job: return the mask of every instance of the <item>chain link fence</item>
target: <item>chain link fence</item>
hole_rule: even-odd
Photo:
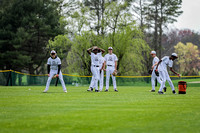
[[[0,85],[3,86],[45,86],[48,78],[47,74],[45,75],[33,75],[19,72],[11,70],[3,70],[1,71],[0,72]],[[119,86],[151,86],[151,77],[149,76],[116,76],[117,84]],[[65,82],[66,85],[73,86],[89,86],[92,76],[81,76],[77,75],[63,74],[63,78]],[[200,76],[184,76],[180,78],[179,78],[175,76],[171,76],[171,78],[174,84],[174,86],[177,86],[178,82],[178,81],[183,80],[187,82],[189,86],[191,86],[200,87]],[[55,85],[56,81],[56,79],[52,79],[51,84],[51,85]],[[110,79],[110,85],[112,85],[112,79]],[[105,76],[104,78],[104,86],[105,84]],[[58,85],[60,85],[60,82],[58,82]]]

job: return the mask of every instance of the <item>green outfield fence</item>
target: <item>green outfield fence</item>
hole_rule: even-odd
[[[41,75],[35,75],[24,73],[12,70],[0,70],[0,85],[3,86],[31,86],[35,85],[38,86],[42,86],[46,85],[47,77],[48,79],[47,74]],[[151,77],[149,76],[116,76],[117,84],[119,86],[140,86],[149,85],[150,87]],[[77,75],[63,74],[63,78],[65,82],[66,85],[75,86],[87,86],[90,84],[91,76],[81,76]],[[179,80],[183,80],[190,84],[190,86],[193,86],[200,87],[200,76],[182,76],[181,79],[176,76],[171,76],[172,79],[175,86],[176,86]],[[56,79],[52,79],[51,85],[55,85]],[[112,80],[110,80],[110,84],[112,84]],[[58,82],[58,85],[60,85],[60,82]],[[105,80],[104,78],[104,82],[105,84]]]

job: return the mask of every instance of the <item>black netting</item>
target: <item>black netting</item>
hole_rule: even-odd
[[[8,85],[9,86],[31,86],[35,85],[40,86],[45,86],[48,77],[44,75],[29,75],[12,71],[3,71],[5,72],[0,72],[0,85],[4,86]],[[118,87],[119,86],[151,86],[151,79],[152,78],[143,76],[133,77],[129,76],[131,77],[116,77]],[[91,77],[79,77],[73,76],[63,75],[63,79],[64,79],[66,85],[79,86],[89,86],[91,79]],[[193,86],[200,87],[200,77],[198,76],[196,77],[181,77],[183,78],[171,77],[171,78],[173,82],[174,86],[176,86],[178,85],[178,81],[182,80],[187,82],[189,86]],[[51,85],[55,85],[56,81],[56,79],[52,79],[51,84]],[[110,78],[110,85],[112,85],[112,78]],[[106,80],[104,76],[104,86]],[[59,80],[58,85],[60,85],[60,81]],[[166,81],[166,85],[169,86],[167,82]]]

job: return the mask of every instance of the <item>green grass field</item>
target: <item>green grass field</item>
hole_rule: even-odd
[[[63,93],[61,86],[57,87],[51,86],[48,93],[42,93],[44,86],[36,86],[8,87],[0,86],[0,132],[5,133],[13,132],[18,133],[54,132],[58,133],[63,132],[67,133],[76,132],[78,133],[83,132],[91,132],[98,133],[107,132],[111,133],[142,132],[156,132],[160,133],[165,132],[192,132],[190,133],[200,132],[200,87],[189,87],[186,95],[173,95],[169,86],[166,95],[160,95],[148,91],[152,88],[150,86],[138,87],[118,87],[119,92],[114,92],[111,87],[109,92],[101,92],[97,93],[93,92],[86,92],[87,87],[68,87],[68,93]]]

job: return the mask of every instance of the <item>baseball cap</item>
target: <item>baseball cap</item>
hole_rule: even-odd
[[[57,51],[53,50],[52,49],[51,54],[54,53],[56,54],[56,52]]]
[[[113,50],[113,48],[111,47],[109,47],[108,50]]]
[[[177,58],[178,58],[177,54],[176,53],[172,53],[171,57],[172,56],[173,56]]]
[[[151,51],[150,55],[151,54],[156,54],[156,51]]]

